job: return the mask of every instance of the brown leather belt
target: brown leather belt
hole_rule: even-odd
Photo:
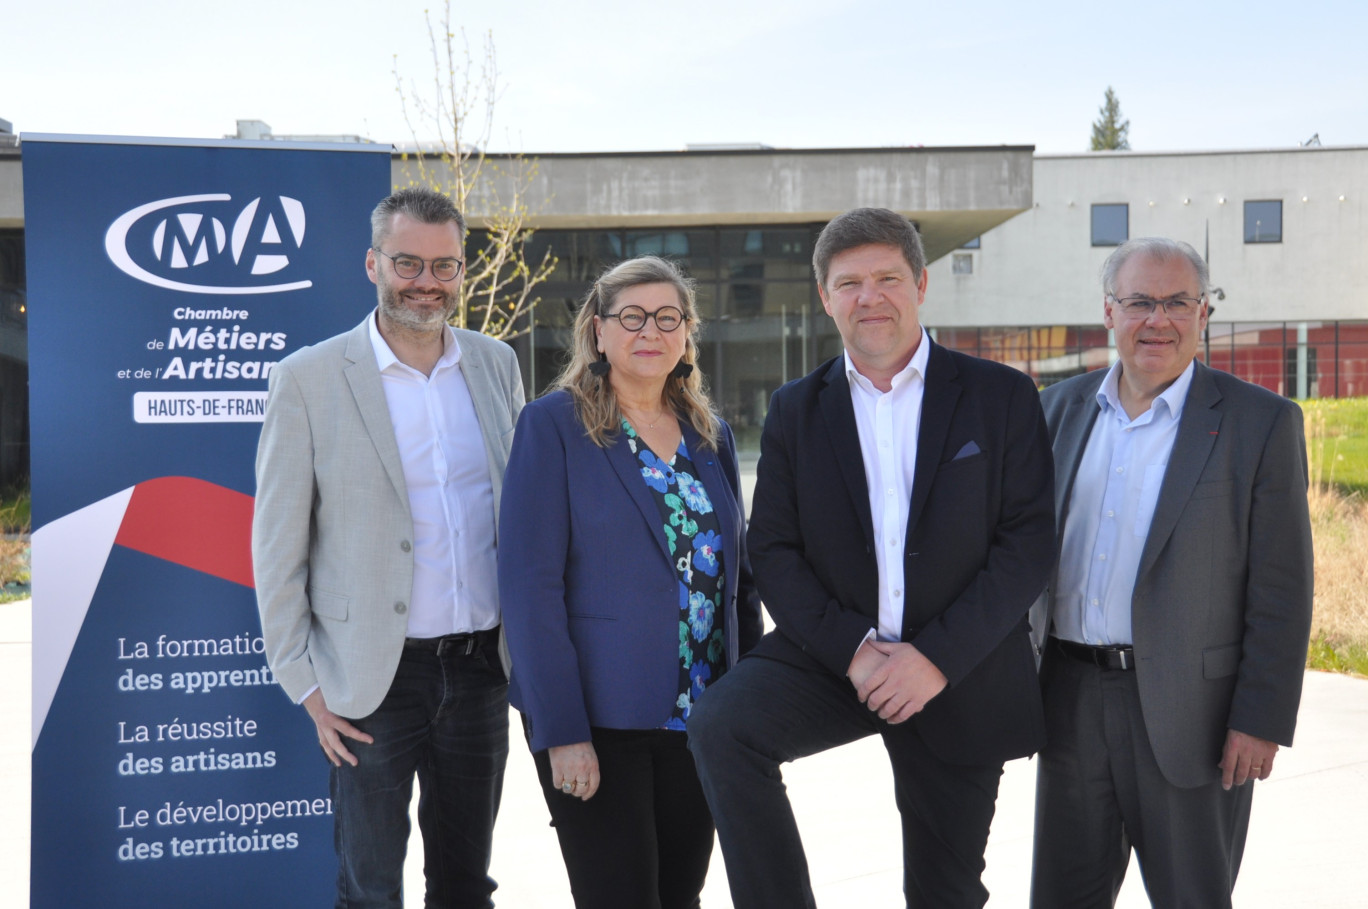
[[[1133,670],[1135,666],[1133,647],[1129,645],[1112,645],[1101,647],[1096,647],[1051,637],[1050,642],[1058,652],[1073,659],[1110,670]]]

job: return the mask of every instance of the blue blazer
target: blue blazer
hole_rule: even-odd
[[[503,486],[498,550],[500,600],[512,664],[510,699],[529,721],[532,751],[590,740],[590,726],[650,730],[666,723],[679,693],[679,583],[657,506],[642,477],[640,465],[621,435],[603,449],[588,438],[567,392],[557,391],[525,406],[518,420]],[[723,422],[717,452],[704,448],[694,428],[681,422],[686,445],[720,521],[726,577],[725,613],[726,657],[729,667],[761,637],[760,606],[752,585],[744,541],[745,525],[733,436]]]

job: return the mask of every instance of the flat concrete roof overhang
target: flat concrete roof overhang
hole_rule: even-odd
[[[842,149],[745,149],[610,153],[554,153],[525,156],[536,165],[527,200],[533,228],[594,229],[821,223],[855,206],[883,206],[902,212],[920,225],[930,262],[1031,207],[1033,199],[1033,146]],[[21,167],[19,149],[0,149],[0,227],[23,227]],[[490,154],[484,175],[499,198],[508,199],[518,164],[515,156]],[[407,185],[412,162],[396,152],[392,167],[394,185]],[[473,227],[483,226],[479,201],[468,212]],[[477,201],[494,197],[477,193]]]
[[[664,152],[530,154],[524,157],[536,165],[526,200],[531,213],[530,226],[542,229],[615,229],[825,222],[843,211],[862,206],[880,206],[897,210],[920,224],[929,262],[933,261],[1032,206],[1034,146],[839,149],[740,149]],[[489,154],[485,176],[499,199],[509,199],[518,162],[516,156]],[[396,153],[392,164],[395,185],[407,185],[416,168],[410,157]],[[478,201],[468,211],[473,228],[484,224]]]

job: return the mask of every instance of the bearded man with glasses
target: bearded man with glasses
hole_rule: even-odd
[[[412,188],[384,199],[374,211],[365,268],[377,288],[378,307],[355,329],[289,356],[273,370],[258,454],[253,546],[254,570],[268,661],[284,689],[311,716],[328,762],[339,866],[337,907],[400,907],[413,778],[418,777],[427,907],[491,907],[490,851],[508,747],[507,659],[502,637],[495,548],[501,485],[523,392],[516,356],[504,343],[447,325],[458,305],[465,222],[447,196]]]
[[[1145,237],[1122,244],[1103,265],[1104,323],[1114,332],[1118,361],[1111,366],[1049,387],[1041,396],[1054,450],[1060,557],[1051,585],[1031,613],[1042,669],[1047,741],[1038,764],[1032,904],[1037,909],[1113,906],[1134,847],[1152,905],[1166,907],[1229,907],[1246,837],[1255,781],[1268,779],[1279,745],[1291,745],[1300,698],[1312,607],[1312,554],[1302,413],[1293,402],[1196,361],[1197,348],[1209,315],[1207,265],[1188,243]]]

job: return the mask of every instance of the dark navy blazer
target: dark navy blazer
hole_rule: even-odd
[[[909,722],[937,757],[952,764],[987,765],[1032,753],[1044,743],[1044,720],[1026,614],[1055,562],[1052,458],[1039,398],[1030,378],[1014,369],[931,344],[928,360],[903,556],[905,582],[902,640],[914,644],[947,678],[949,686]],[[775,392],[764,427],[748,542],[759,590],[777,627],[751,653],[843,677],[854,653],[878,618],[878,571],[866,473],[843,357],[837,357]]]
[[[518,421],[503,487],[498,548],[500,601],[513,667],[509,699],[530,721],[532,751],[590,740],[590,726],[647,730],[665,724],[679,694],[680,585],[655,499],[641,476],[641,465],[620,433],[606,449],[589,440],[567,392],[558,391],[526,405]],[[723,422],[717,452],[704,448],[694,428],[681,420],[686,447],[719,518],[726,575],[725,604],[726,659],[729,667],[760,638],[762,625],[744,544],[745,524],[732,433]]]

